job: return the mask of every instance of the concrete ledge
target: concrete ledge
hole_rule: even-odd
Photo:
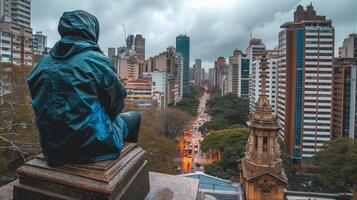
[[[150,182],[150,191],[147,197],[146,196],[146,200],[197,200],[198,198],[199,180],[190,178],[182,177],[174,175],[170,175],[152,172],[149,172]]]
[[[149,178],[147,162],[144,158],[144,150],[134,143],[126,143],[119,157],[115,160],[110,160],[101,162],[85,164],[70,164],[59,167],[48,167],[42,156],[38,156],[34,159],[27,162],[17,170],[19,177],[18,181],[13,184],[12,198],[15,200],[37,200],[41,199],[52,200],[65,200],[84,199],[93,200],[101,199],[105,200],[114,199],[144,199],[149,191]]]

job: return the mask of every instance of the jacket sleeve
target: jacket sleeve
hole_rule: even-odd
[[[101,98],[101,103],[105,109],[106,112],[110,118],[114,120],[119,113],[123,110],[124,106],[124,98],[125,98],[127,94],[123,84],[121,82],[118,78],[118,76],[113,65],[110,61],[103,63],[103,64],[107,65],[102,67],[106,70],[104,70],[103,77],[101,82],[102,82],[99,88],[100,91],[98,93],[100,100]]]

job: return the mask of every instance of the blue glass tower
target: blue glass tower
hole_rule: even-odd
[[[181,53],[183,57],[183,67],[182,86],[182,91],[183,95],[188,94],[189,92],[189,75],[190,57],[190,38],[184,34],[184,35],[181,34],[176,37],[176,51],[177,53]]]

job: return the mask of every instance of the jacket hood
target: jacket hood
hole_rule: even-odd
[[[77,11],[64,12],[60,19],[58,27],[58,31],[61,36],[61,40],[60,40],[55,44],[50,53],[51,56],[58,59],[65,59],[70,57],[81,52],[90,50],[101,51],[98,45],[99,33],[99,23],[96,17],[92,15],[85,11],[79,10],[75,10]]]

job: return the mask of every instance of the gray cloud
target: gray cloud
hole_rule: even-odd
[[[165,50],[168,45],[175,45],[175,36],[181,33],[187,33],[191,39],[191,60],[198,58],[203,59],[205,67],[212,67],[215,59],[219,56],[229,57],[235,48],[245,50],[249,42],[250,32],[256,37],[262,38],[270,49],[277,45],[277,39],[281,23],[293,20],[293,12],[298,4],[308,5],[311,0],[276,0],[272,1],[260,0],[171,0],[108,0],[104,1],[92,0],[45,0],[32,0],[32,26],[35,31],[42,30],[48,37],[49,46],[53,45],[59,38],[57,31],[57,25],[59,18],[64,11],[83,9],[97,16],[100,22],[101,32],[99,43],[105,53],[108,47],[116,47],[124,45],[124,35],[122,25],[125,24],[128,33],[141,34],[146,38],[146,48],[147,56],[153,56]],[[312,2],[318,14],[326,15],[328,19],[332,19],[336,34],[335,43],[336,49],[347,35],[357,31],[357,3],[353,0],[313,0]]]

